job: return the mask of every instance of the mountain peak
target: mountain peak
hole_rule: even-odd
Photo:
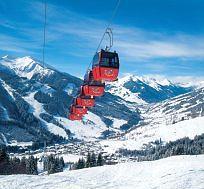
[[[45,75],[47,72],[47,74],[51,74],[54,72],[52,71],[57,71],[56,69],[46,63],[45,64],[41,61],[34,58],[30,56],[18,57],[13,57],[9,55],[6,55],[0,59],[0,64],[9,69],[12,70],[18,75],[22,77],[27,77],[25,78],[31,79],[32,78],[34,74],[38,74]]]
[[[23,57],[18,58],[14,59],[18,62],[25,63],[30,63],[36,60],[33,60],[35,59],[30,56],[25,56]]]
[[[121,78],[120,78],[119,82],[121,83],[119,84],[123,84],[130,81],[138,81],[139,79],[139,77],[135,75],[131,74],[129,74],[125,76]]]
[[[151,86],[151,83],[153,87],[160,85],[164,86],[168,86],[174,84],[171,81],[166,78],[162,77],[160,78],[148,76],[139,76],[131,74],[129,74],[124,77],[120,79],[120,83],[123,84],[129,81],[131,81],[135,82],[140,81],[145,83],[149,85],[150,84]]]
[[[140,104],[156,102],[158,102],[180,94],[182,94],[190,90],[189,88],[173,83],[167,79],[163,77],[155,77],[155,78],[148,76],[140,76],[129,74],[122,78],[117,82],[113,83],[108,86],[109,92],[119,96],[124,99],[131,102],[136,102]]]

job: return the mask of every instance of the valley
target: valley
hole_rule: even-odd
[[[30,57],[12,58],[7,56],[0,59],[0,86],[1,90],[0,99],[0,144],[7,147],[11,159],[19,158],[20,159],[32,157],[37,158],[37,167],[38,173],[43,179],[47,180],[43,165],[45,158],[51,155],[57,158],[63,158],[66,167],[63,173],[59,173],[57,178],[60,182],[64,175],[73,175],[67,181],[74,178],[82,178],[87,179],[86,174],[91,174],[92,170],[101,172],[104,168],[104,172],[116,169],[128,169],[132,166],[145,173],[149,167],[156,166],[157,161],[162,163],[166,161],[171,163],[175,157],[166,158],[172,155],[196,155],[202,153],[202,148],[196,146],[200,141],[202,144],[204,129],[204,89],[202,85],[190,86],[174,83],[166,79],[162,80],[146,77],[141,77],[130,75],[120,79],[115,83],[107,85],[105,95],[97,100],[95,107],[90,110],[84,117],[82,121],[71,121],[67,118],[69,106],[80,85],[82,80],[66,73],[60,72],[47,65],[44,69],[40,62]],[[82,171],[68,171],[73,166],[82,158],[86,160],[88,153],[97,155],[102,153],[103,161],[106,166],[99,168],[86,169]],[[11,179],[10,177],[1,177],[3,183],[0,187],[12,182],[16,182],[17,186],[22,184],[17,175]],[[184,163],[190,159],[193,161],[199,161],[195,156],[182,156],[177,158],[180,162]],[[34,176],[28,179],[28,188],[40,188],[40,185],[31,184],[35,178]],[[110,182],[105,179],[100,182],[102,188],[108,186],[102,182]],[[148,163],[139,162],[145,160],[158,160]],[[188,170],[184,169],[180,176],[187,174]],[[90,185],[89,181],[82,181],[83,185]],[[129,188],[135,186],[130,175],[129,181],[133,183]],[[55,187],[55,183],[50,182],[49,188]],[[162,172],[160,182],[166,177]],[[184,148],[183,143],[188,143],[188,148]],[[132,170],[131,175],[138,174]],[[149,180],[149,184],[157,184]],[[141,188],[148,185],[142,183]],[[195,168],[195,172],[199,172],[198,168]],[[174,186],[174,182],[167,183]],[[99,187],[95,183],[92,187]],[[174,174],[167,170],[169,175]],[[201,179],[203,174],[198,174]],[[9,184],[9,189],[14,187]],[[111,178],[115,176],[111,172]],[[185,150],[180,152],[180,148]],[[195,149],[195,153],[190,150]],[[199,158],[204,158],[201,154]],[[177,176],[171,178],[175,180]],[[166,184],[163,188],[168,188]],[[162,161],[157,159],[164,158]],[[186,189],[189,186],[184,185]],[[173,142],[174,146],[170,147]],[[175,165],[171,164],[171,168]],[[98,182],[97,178],[94,182]]]

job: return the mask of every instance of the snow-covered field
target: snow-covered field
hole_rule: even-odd
[[[42,176],[20,175],[0,176],[0,189],[87,189],[100,189],[109,189],[107,188],[116,189],[204,189],[204,155],[200,155],[198,156],[176,156],[168,158],[155,161],[129,163],[129,162],[119,164],[106,166],[73,171],[65,171],[65,172],[47,176],[47,175]]]
[[[100,142],[102,146],[104,146],[106,152],[113,153],[118,149],[121,148],[126,148],[132,150],[138,149],[137,150],[141,149],[147,144],[161,139],[164,142],[174,141],[181,138],[188,137],[192,139],[197,135],[203,134],[204,133],[204,129],[203,125],[204,121],[204,117],[199,117],[192,119],[183,121],[173,124],[169,125],[165,123],[160,123],[152,125],[150,123],[149,125],[137,128],[123,137],[119,139],[113,139],[105,140]]]

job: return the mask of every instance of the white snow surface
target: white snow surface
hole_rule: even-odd
[[[44,120],[40,117],[40,113],[45,113],[45,111],[42,104],[38,102],[38,101],[34,99],[34,96],[36,92],[32,92],[34,93],[30,93],[28,96],[24,97],[24,101],[25,99],[30,105],[30,113],[33,113],[33,115],[40,119],[45,125],[50,132],[54,134],[59,135],[65,138],[68,138],[68,136],[64,129],[52,123],[49,123]]]
[[[22,146],[20,147],[32,146],[33,142],[32,141],[28,142],[19,142],[15,140],[12,140],[10,144],[7,145],[12,146]]]
[[[6,91],[8,92],[12,99],[14,99],[13,93],[13,89],[8,85],[4,82],[6,81],[3,81],[0,77],[0,83],[1,81]]]
[[[56,117],[64,127],[68,129],[73,133],[75,134],[75,138],[87,140],[91,141],[92,140],[96,140],[100,135],[101,137],[101,133],[107,129],[106,125],[105,124],[101,119],[100,117],[95,114],[88,112],[88,114],[84,116],[84,121],[71,121],[65,118],[61,117]]]
[[[25,77],[29,79],[31,79],[34,74],[39,73],[43,75],[52,74],[53,72],[49,67],[46,63],[45,67],[42,66],[40,62],[35,61],[32,57],[28,56],[23,57],[19,58],[12,58],[8,56],[4,56],[2,62],[1,60],[1,64],[9,68],[17,73],[17,75],[22,76],[20,77]]]
[[[145,83],[145,84],[150,86],[158,91],[161,90],[161,86],[168,86],[172,84],[170,81],[165,78],[160,79],[156,79],[148,76],[142,76],[144,77],[132,75],[128,75],[120,79],[116,82],[112,83],[109,84],[111,88],[107,91],[122,98],[127,101],[131,102],[135,102],[139,104],[146,104],[146,102],[139,97],[139,93],[133,93],[128,89],[124,87],[124,84],[132,80],[132,81],[136,82],[139,81]]]
[[[142,189],[204,189],[204,155],[199,155],[197,156],[176,156],[168,158],[155,161],[138,162],[134,162],[130,163],[128,162],[119,164],[100,167],[90,168],[80,170],[70,171],[67,170],[62,173],[55,174],[51,175],[41,175],[37,176],[25,175],[20,175],[0,176],[0,189],[72,189]]]
[[[137,150],[141,149],[146,145],[151,142],[153,142],[160,139],[164,142],[174,141],[181,138],[188,137],[192,139],[193,138],[197,135],[203,134],[204,132],[204,127],[203,125],[204,121],[204,117],[199,117],[192,119],[183,121],[170,125],[164,124],[166,123],[161,124],[157,124],[153,125],[149,124],[149,125],[137,128],[129,133],[128,133],[123,137],[119,139],[113,139],[105,140],[100,142],[102,146],[104,146],[106,152],[113,153],[120,148],[126,148],[132,150]]]
[[[120,119],[112,118],[113,123],[112,126],[114,128],[115,128],[119,129],[122,125],[127,124],[128,121]]]
[[[72,154],[62,154],[64,155],[59,155],[59,157],[63,157],[65,163],[66,162],[74,162],[74,163],[78,161],[79,159],[83,157],[84,158],[83,156]]]
[[[133,93],[128,89],[123,86],[126,82],[128,82],[131,78],[130,76],[126,76],[126,77],[120,79],[116,82],[108,84],[112,87],[107,91],[110,92],[112,94],[116,95],[127,101],[136,103],[141,104],[146,104],[146,102],[139,97],[137,93]],[[135,78],[136,80],[136,77]]]
[[[72,95],[74,90],[74,88],[76,88],[75,84],[72,83],[68,83],[66,87],[65,86],[64,90],[68,95]]]

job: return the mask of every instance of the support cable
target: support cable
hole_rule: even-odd
[[[118,0],[112,14],[108,23],[102,36],[97,47],[95,53],[94,51],[94,55],[97,53],[103,41],[106,34],[108,34],[110,38],[110,42],[111,40],[110,44],[112,44],[112,45],[110,46],[109,51],[112,46],[113,45],[113,41],[110,36],[111,34],[112,36],[112,31],[110,27],[112,24],[114,18],[118,10],[120,3],[121,0]],[[91,60],[88,66],[87,71],[88,71],[92,62]]]
[[[43,39],[43,46],[42,55],[43,69],[45,68],[45,53],[46,39],[46,32],[47,18],[47,4],[46,0],[44,0],[44,24]]]

